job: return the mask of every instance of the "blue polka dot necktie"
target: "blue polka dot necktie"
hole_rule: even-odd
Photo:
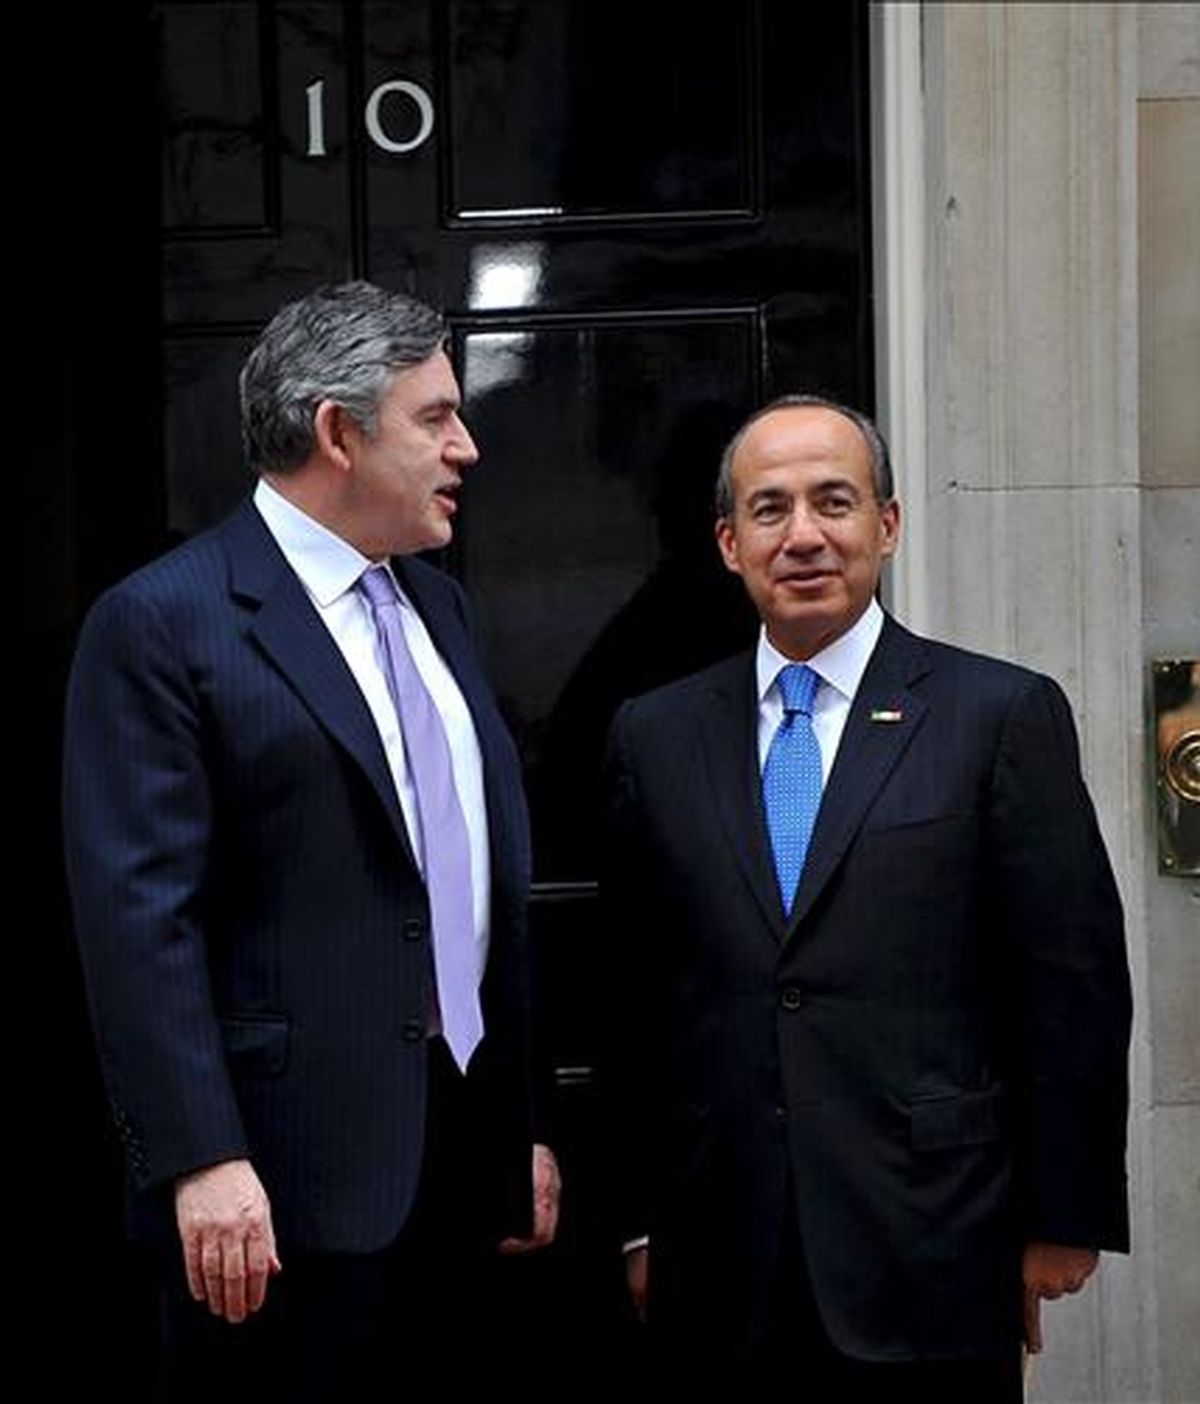
[[[762,775],[764,806],[780,893],[785,913],[791,912],[822,795],[822,769],[820,749],[811,722],[812,704],[821,678],[806,665],[790,664],[784,667],[775,679],[783,699],[784,716],[770,744]]]

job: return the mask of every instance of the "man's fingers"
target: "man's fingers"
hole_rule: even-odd
[[[537,1246],[546,1246],[552,1242],[557,1232],[561,1194],[561,1177],[555,1156],[547,1146],[536,1144],[533,1149],[534,1214],[533,1237]]]
[[[226,1236],[222,1244],[223,1288],[223,1316],[232,1324],[237,1324],[244,1320],[247,1314],[247,1274],[246,1251],[241,1238]]]
[[[188,1288],[193,1299],[198,1302],[203,1302],[207,1296],[201,1262],[201,1241],[199,1233],[190,1233],[184,1236],[183,1249],[185,1272]]]
[[[251,1313],[258,1311],[265,1300],[269,1278],[273,1271],[278,1271],[278,1261],[266,1235],[254,1235],[247,1241],[245,1254],[247,1270],[246,1289],[246,1310]]]
[[[552,1242],[556,1234],[559,1214],[559,1201],[557,1189],[544,1188],[535,1193],[533,1228],[531,1242],[534,1247],[544,1247]]]
[[[233,1232],[194,1239],[185,1252],[189,1289],[197,1301],[206,1302],[210,1311],[233,1324],[238,1324],[263,1307],[271,1274],[281,1271],[281,1265],[267,1234],[260,1230],[243,1237]]]
[[[1030,1354],[1040,1353],[1043,1346],[1040,1317],[1040,1295],[1034,1290],[1026,1289],[1024,1296],[1024,1336],[1026,1348]]]
[[[224,1315],[224,1284],[221,1246],[219,1238],[214,1234],[205,1235],[201,1244],[200,1257],[204,1291],[203,1299],[207,1301],[209,1309],[214,1315]]]
[[[644,1321],[646,1314],[646,1305],[648,1284],[649,1254],[647,1247],[637,1247],[625,1252],[626,1283],[637,1315]]]

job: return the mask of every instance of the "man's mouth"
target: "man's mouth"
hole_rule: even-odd
[[[435,489],[434,496],[453,513],[457,510],[457,497],[462,484],[454,482],[441,485]]]
[[[792,570],[777,576],[777,583],[788,585],[802,586],[815,586],[833,577],[834,572],[828,569],[814,568]]]

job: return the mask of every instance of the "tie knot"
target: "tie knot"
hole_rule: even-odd
[[[807,665],[791,664],[784,667],[777,676],[777,682],[782,698],[785,712],[791,714],[798,711],[811,716],[814,696],[820,681],[819,676]]]
[[[357,583],[359,589],[373,608],[398,605],[398,597],[393,581],[385,566],[372,566],[362,573]]]

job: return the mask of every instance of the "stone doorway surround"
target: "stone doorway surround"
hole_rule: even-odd
[[[873,7],[872,106],[874,128],[877,403],[894,451],[905,512],[903,545],[890,581],[891,604],[913,627],[1040,668],[1061,680],[1076,708],[1086,769],[1125,900],[1136,1005],[1129,1153],[1135,1250],[1130,1258],[1108,1257],[1087,1293],[1046,1308],[1047,1349],[1033,1370],[1030,1400],[1137,1404],[1200,1399],[1200,1267],[1194,1247],[1200,1235],[1200,883],[1157,873],[1147,710],[1150,659],[1200,654],[1200,181],[1200,4],[880,4]]]

